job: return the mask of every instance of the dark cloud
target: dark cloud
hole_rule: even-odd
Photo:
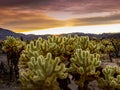
[[[51,0],[0,0],[0,7],[4,7],[17,6],[30,5],[40,4],[44,4],[50,1]]]
[[[73,12],[73,14],[84,14],[89,13],[100,12],[98,13],[103,12],[116,12],[117,10],[117,13],[120,9],[120,0],[115,0],[117,1],[113,0],[81,0],[79,1],[77,0],[77,2],[70,2],[67,4],[67,8],[64,9],[64,11],[69,12]]]
[[[40,29],[46,28],[59,27],[67,25],[73,25],[77,26],[82,25],[104,24],[116,23],[120,23],[120,0],[0,0],[0,26],[7,28],[5,27],[7,27],[11,29],[20,30]],[[67,18],[66,20],[62,20],[63,18]],[[69,17],[71,18],[68,18]]]
[[[0,7],[18,7],[23,8],[36,9],[50,10],[57,11],[55,10],[65,11],[77,13],[84,12],[94,12],[98,11],[99,12],[104,11],[115,10],[115,9],[119,10],[120,8],[120,0],[0,0]]]
[[[57,10],[61,11],[70,12],[82,14],[81,13],[101,12],[106,11],[106,12],[108,11],[115,10],[119,10],[120,8],[120,0],[0,0],[0,7],[3,8],[14,8],[12,7],[19,9],[35,9],[35,10],[37,9],[53,11],[59,11]]]
[[[75,23],[74,24],[75,26],[84,25],[90,25],[103,24],[111,24],[120,23],[120,12],[119,14],[115,14],[107,16],[102,17],[98,17],[86,18],[79,18],[73,19],[70,21]],[[81,22],[82,22],[82,23],[81,24]]]

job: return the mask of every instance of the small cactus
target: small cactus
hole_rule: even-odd
[[[81,48],[82,50],[86,50],[88,48],[89,42],[89,37],[87,36],[83,36],[79,37],[75,36],[76,39],[77,37],[77,40],[75,44],[76,44],[76,48]]]
[[[104,77],[99,77],[98,81],[99,87],[104,89],[111,90],[120,89],[120,75],[118,73],[119,70],[118,67],[114,66],[115,67],[110,66],[106,66],[102,71],[104,75]]]

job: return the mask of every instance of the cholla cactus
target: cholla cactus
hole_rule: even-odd
[[[83,50],[89,50],[91,54],[101,54],[100,51],[100,46],[99,42],[98,42],[94,40],[89,40],[89,37],[87,36],[82,36],[80,37],[76,36],[74,37],[75,39],[75,49],[77,49],[81,48]]]
[[[20,80],[21,80],[22,85],[26,88],[34,88],[34,90],[59,90],[59,86],[56,80],[58,78],[62,79],[67,77],[67,73],[65,73],[66,69],[64,64],[63,63],[59,64],[60,62],[60,58],[56,57],[53,61],[52,56],[52,54],[50,53],[49,52],[45,58],[43,55],[41,55],[38,57],[32,57],[30,58],[30,62],[26,63],[28,64],[28,69],[22,72]]]
[[[93,54],[97,53],[98,54],[99,53],[100,55],[100,44],[98,42],[94,41],[90,41],[88,46],[88,50],[89,50],[91,54]]]
[[[115,56],[118,57],[120,56],[120,40],[118,39],[111,39],[112,46],[113,46],[115,50],[114,51]]]
[[[47,42],[50,43],[57,45],[56,46],[56,48],[52,51],[50,51],[54,57],[59,56],[59,57],[63,56],[63,55],[65,52],[64,42],[65,42],[63,37],[61,36],[50,36],[52,37],[48,36],[48,38]]]
[[[53,58],[58,57],[56,56],[60,57],[61,62],[62,61],[65,61],[69,59],[67,58],[70,58],[73,53],[74,49],[75,48],[73,44],[75,43],[73,42],[74,40],[69,34],[68,37],[64,37],[60,36],[61,37],[56,36],[48,37],[48,40],[43,40],[42,38],[38,38],[38,40],[32,41],[31,40],[30,44],[28,44],[26,48],[23,52],[20,59],[20,67],[24,68],[29,66],[26,64],[30,59],[32,56],[34,56],[32,57],[42,55],[44,56],[48,53],[50,52],[52,54]]]
[[[106,53],[109,53],[114,51],[115,50],[113,46],[111,45],[107,45],[107,46],[105,50]]]
[[[73,51],[74,47],[74,40],[75,42],[74,38],[72,38],[70,34],[66,37],[60,36],[50,36],[52,37],[49,36],[47,41],[49,42],[47,43],[55,43],[56,44],[56,48],[52,53],[53,56],[63,55],[64,54],[71,55],[71,51]]]
[[[71,36],[69,33],[67,37],[62,37],[64,38],[64,42],[65,54],[66,55],[69,57],[67,58],[71,57],[71,56],[74,52],[75,48],[75,44],[76,40],[75,42],[76,39],[72,37]]]
[[[116,75],[118,74],[118,69],[119,71],[118,67],[114,66],[115,67],[110,66],[106,66],[102,71],[104,75],[104,79],[103,77],[100,77],[98,80],[99,87],[107,90],[114,90],[117,89],[115,88],[120,89],[120,75]]]
[[[24,42],[17,38],[15,38],[11,36],[7,36],[7,39],[5,40],[3,44],[3,48],[2,49],[6,52],[10,52],[11,51],[12,52],[19,53],[21,50],[22,49],[25,47],[25,42]]]
[[[30,44],[27,44],[26,48],[23,52],[20,58],[20,63],[19,64],[21,68],[27,68],[28,67],[27,62],[29,62],[31,57],[39,57],[41,55],[45,55],[49,52],[51,51],[51,52],[55,50],[56,48],[56,44],[54,43],[49,43],[45,40],[41,39],[43,38],[37,38],[39,39],[35,41],[31,41]]]
[[[76,48],[81,48],[82,50],[86,50],[88,48],[89,42],[89,37],[87,36],[83,36],[79,37],[75,36],[76,39],[77,37],[77,42],[74,44],[76,44]]]
[[[16,78],[16,80],[19,76],[19,74],[18,69],[19,71],[18,66],[19,58],[22,51],[23,50],[25,49],[26,43],[25,42],[20,40],[20,39],[12,37],[13,36],[8,36],[6,40],[5,40],[3,44],[3,48],[2,48],[5,53],[6,51],[7,55],[8,64],[10,71],[10,80],[12,80],[13,75],[12,75],[14,71]]]
[[[108,40],[106,39],[104,40],[102,40],[101,43],[102,47],[101,45],[101,51],[104,53],[108,54],[109,56],[110,61],[112,62],[112,55],[115,51],[114,45],[113,47],[111,40],[110,42],[109,38]]]
[[[48,38],[48,40],[49,43],[53,43],[62,44],[60,43],[64,42],[64,38],[62,36],[58,36],[52,35],[54,36],[50,36],[46,37]]]
[[[87,85],[90,80],[89,79],[91,75],[97,76],[98,72],[96,72],[96,68],[100,66],[101,65],[101,61],[99,60],[100,56],[97,54],[90,54],[90,52],[89,51],[85,51],[81,49],[77,49],[74,54],[73,58],[71,58],[71,67],[68,69],[72,72],[77,72],[80,76],[80,78],[77,82],[77,83],[82,89],[87,90],[85,88],[87,87],[86,83],[87,83]]]
[[[114,48],[110,40],[108,39],[103,39],[101,42],[102,47],[101,48],[104,52],[102,53],[109,53],[114,51]]]

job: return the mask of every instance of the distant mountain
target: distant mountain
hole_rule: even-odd
[[[6,36],[11,36],[19,38],[21,38],[21,37],[25,40],[37,39],[40,35],[27,35],[19,33],[16,33],[10,30],[5,29],[1,28],[0,29],[0,40],[5,40],[6,38]]]
[[[5,40],[6,38],[6,36],[13,36],[18,38],[22,38],[21,37],[25,40],[38,39],[36,38],[41,37],[45,39],[48,37],[46,36],[51,36],[49,34],[45,35],[32,35],[34,34],[27,35],[19,33],[16,33],[12,31],[6,29],[0,28],[0,40]],[[96,34],[91,34],[79,33],[75,32],[77,33],[68,33],[72,35],[70,36],[74,36],[76,34],[79,36],[89,36],[91,38],[95,37],[100,38],[113,38],[120,39],[120,33],[110,33]],[[62,36],[66,36],[68,34],[62,34]]]
[[[0,39],[2,39],[2,40],[6,38],[6,36],[10,36],[8,35],[13,36],[17,36],[17,34],[9,30],[0,28]]]

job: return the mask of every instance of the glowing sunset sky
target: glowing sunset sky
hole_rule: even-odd
[[[0,0],[0,26],[1,28],[5,28],[11,30],[15,32],[23,32],[27,33],[25,34],[38,32],[38,30],[41,30],[40,33],[47,33],[54,32],[58,33],[58,32],[62,33],[66,32],[79,31],[79,30],[83,32],[95,33],[110,32],[120,32],[120,0]]]

